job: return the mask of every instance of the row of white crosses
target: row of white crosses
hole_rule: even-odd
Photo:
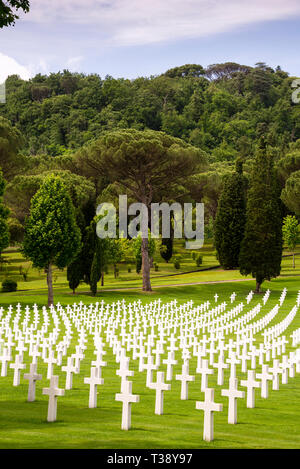
[[[72,373],[78,374],[88,333],[92,335],[96,352],[96,360],[92,362],[91,375],[83,381],[90,386],[89,407],[97,407],[97,386],[102,385],[101,367],[107,365],[103,360],[104,351],[101,334],[112,349],[120,368],[117,372],[121,378],[121,391],[115,398],[123,402],[122,429],[129,429],[131,418],[131,403],[138,402],[138,396],[132,395],[132,383],[127,378],[133,376],[133,372],[129,370],[129,360],[125,352],[131,352],[134,360],[139,359],[139,372],[147,371],[146,386],[156,391],[155,413],[163,414],[163,392],[170,390],[171,385],[164,382],[165,373],[159,370],[159,366],[166,365],[166,381],[173,381],[173,368],[178,362],[175,358],[175,353],[179,350],[183,362],[181,375],[176,374],[175,380],[181,381],[181,400],[188,400],[188,383],[195,381],[195,376],[189,374],[189,360],[192,356],[197,358],[197,366],[196,373],[201,373],[201,389],[205,394],[205,402],[213,394],[205,392],[208,388],[208,376],[214,373],[213,367],[218,369],[218,385],[224,385],[224,370],[230,366],[230,383],[228,390],[222,390],[222,395],[235,400],[230,403],[228,421],[236,421],[236,399],[242,396],[238,390],[235,369],[236,365],[241,362],[243,371],[247,372],[247,360],[251,360],[251,365],[255,370],[257,356],[262,366],[262,372],[255,377],[261,379],[262,396],[267,395],[266,386],[270,372],[264,363],[264,359],[267,352],[261,343],[259,350],[253,346],[253,334],[276,316],[279,306],[273,309],[261,320],[246,327],[241,327],[253,319],[260,311],[261,307],[257,305],[240,318],[236,318],[243,310],[243,302],[226,312],[226,302],[209,309],[210,303],[206,302],[196,308],[191,300],[183,305],[177,305],[176,300],[165,305],[159,300],[143,306],[140,301],[126,305],[124,300],[111,305],[96,303],[88,307],[82,304],[70,306],[65,309],[58,305],[49,311],[55,327],[45,338],[50,326],[49,315],[45,307],[42,311],[43,319],[41,330],[37,330],[40,319],[38,308],[34,306],[34,322],[29,326],[30,312],[26,306],[22,327],[17,327],[21,317],[19,304],[13,321],[14,327],[12,336],[9,324],[12,314],[12,307],[0,324],[0,334],[4,331],[8,339],[3,356],[7,356],[8,346],[13,347],[11,338],[18,339],[14,381],[18,385],[21,371],[24,367],[23,360],[24,342],[29,345],[32,362],[29,374],[25,375],[29,382],[28,400],[34,400],[35,382],[40,379],[36,371],[37,358],[40,353],[37,349],[42,348],[42,358],[47,365],[47,376],[50,381],[50,387],[44,390],[49,396],[48,420],[53,421],[56,417],[56,397],[64,393],[58,387],[58,377],[53,375],[53,365],[61,365],[62,356],[66,355],[71,342],[74,325],[79,336],[75,354],[67,357],[67,365],[60,369],[66,373],[66,382],[65,389],[72,389]],[[256,388],[254,370],[248,370],[248,379],[243,381],[243,385],[248,386],[247,402],[254,404],[253,390]],[[281,371],[286,381],[286,370],[291,368],[291,358],[285,356],[283,364],[273,361],[273,374],[278,377]],[[236,331],[237,340],[225,343],[224,333]],[[276,343],[272,357],[284,350],[286,341],[282,344]],[[292,359],[299,369],[299,354],[297,350]],[[161,361],[165,344],[168,352],[167,359]],[[59,343],[60,324],[66,332]],[[245,298],[248,305],[253,297],[253,291]],[[286,292],[281,295],[279,302],[281,307],[285,297]],[[269,290],[263,299],[264,306],[270,295]],[[199,332],[209,332],[210,336],[203,335],[199,340]],[[231,303],[235,302],[236,294],[230,296]],[[157,379],[153,381],[153,371],[157,371]],[[225,363],[224,352],[228,352],[229,356]],[[56,345],[56,359],[52,349]],[[218,361],[214,361],[214,355],[218,353]],[[210,368],[205,358],[208,353]],[[0,310],[0,319],[4,311]]]

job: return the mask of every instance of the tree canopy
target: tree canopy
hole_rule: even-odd
[[[48,293],[48,305],[53,304],[52,276],[52,266],[56,266],[61,269],[69,265],[76,256],[80,248],[81,235],[75,219],[75,213],[71,198],[63,182],[60,178],[51,175],[44,180],[43,184],[31,200],[30,215],[26,221],[23,247],[23,251],[26,257],[30,259],[35,267],[45,269],[47,273]]]
[[[6,26],[15,25],[15,20],[20,18],[17,13],[19,9],[24,11],[22,12],[29,13],[30,4],[29,0],[0,0],[0,29]]]

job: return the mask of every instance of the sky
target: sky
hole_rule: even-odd
[[[50,0],[32,0],[29,14],[21,14],[14,27],[0,29],[0,83],[4,82],[8,75],[17,74],[26,80],[38,73],[47,74],[67,69],[74,72],[97,73],[103,78],[107,75],[132,79],[142,76],[158,75],[173,67],[191,63],[207,66],[211,64],[231,61],[253,66],[258,62],[265,62],[272,67],[279,65],[292,76],[300,77],[300,0]]]

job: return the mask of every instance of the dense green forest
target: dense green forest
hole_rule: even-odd
[[[44,154],[56,156],[80,147],[105,131],[117,128],[128,128],[160,130],[189,142],[207,152],[210,161],[232,161],[238,153],[247,156],[251,155],[263,124],[270,143],[282,156],[290,144],[300,138],[300,110],[291,101],[291,88],[292,78],[278,67],[274,70],[263,63],[250,67],[232,63],[212,65],[206,69],[199,65],[186,65],[172,69],[159,76],[143,77],[132,80],[107,76],[103,79],[97,75],[84,75],[65,71],[44,76],[40,74],[25,82],[15,75],[7,79],[7,104],[0,107],[0,114],[20,130],[24,138],[23,152],[27,154]]]
[[[7,97],[6,104],[0,105],[0,166],[7,184],[4,199],[10,210],[10,228],[12,239],[20,237],[20,228],[29,212],[30,200],[40,186],[42,180],[50,172],[63,173],[65,181],[71,190],[75,206],[94,208],[96,200],[106,191],[109,184],[104,175],[96,178],[85,166],[81,151],[107,132],[126,129],[161,131],[198,149],[201,154],[201,165],[189,180],[188,188],[189,196],[192,200],[206,203],[207,232],[211,231],[225,175],[234,171],[236,157],[242,158],[246,177],[253,163],[259,140],[263,135],[269,153],[273,155],[277,169],[286,211],[299,215],[300,183],[300,105],[292,102],[292,77],[278,66],[275,70],[264,63],[258,63],[253,67],[233,63],[213,64],[207,68],[193,64],[173,68],[158,76],[142,77],[132,80],[107,76],[103,79],[95,74],[87,75],[66,71],[37,76],[26,82],[17,76],[10,76],[6,81]]]

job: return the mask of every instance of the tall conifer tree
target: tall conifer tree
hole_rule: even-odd
[[[251,274],[256,280],[256,287],[255,292],[259,294],[262,282],[265,280],[270,280],[280,274],[283,242],[282,239],[282,208],[280,200],[280,189],[274,167],[272,155],[267,152],[263,136],[261,137],[258,149],[253,166],[247,198],[246,221],[244,237],[242,243],[239,261],[240,265],[240,271],[242,275],[247,275]]]
[[[232,269],[239,266],[239,256],[241,243],[243,238],[246,219],[246,199],[245,195],[246,189],[246,179],[243,175],[243,168],[242,161],[238,159],[236,165],[236,169],[234,173],[226,177],[218,206],[215,224],[215,245],[218,259],[223,268],[228,269]]]

